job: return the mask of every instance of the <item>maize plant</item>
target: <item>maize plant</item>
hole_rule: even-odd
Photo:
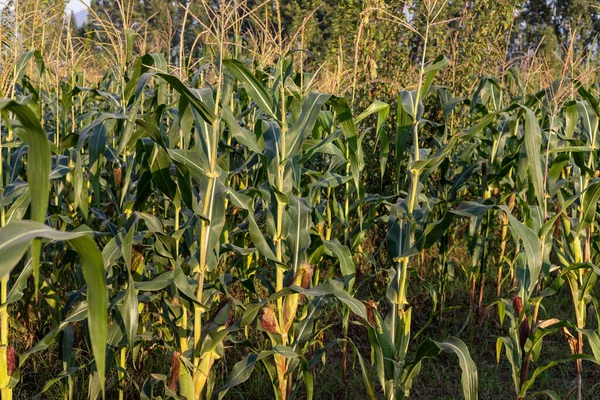
[[[205,5],[202,16],[190,5],[179,4],[185,12],[180,45],[166,53],[148,52],[130,9],[121,7],[122,21],[110,24],[96,15],[96,31],[81,43],[81,52],[97,48],[106,57],[93,80],[75,65],[71,74],[60,75],[56,63],[47,63],[47,49],[25,51],[10,69],[1,69],[3,94],[0,107],[0,398],[217,399],[260,396],[284,400],[334,397],[399,399],[432,394],[427,360],[450,352],[458,357],[460,369],[442,368],[436,377],[448,377],[449,396],[477,399],[485,381],[478,382],[478,366],[495,346],[498,379],[513,380],[512,388],[501,382],[503,398],[545,395],[551,398],[595,397],[588,364],[600,364],[600,316],[596,285],[599,272],[598,207],[600,184],[597,161],[600,113],[597,86],[568,76],[541,85],[513,67],[491,77],[479,77],[467,93],[450,86],[447,56],[429,59],[445,3],[425,2],[423,31],[414,32],[419,43],[417,71],[385,98],[362,97],[356,70],[351,88],[343,88],[343,69],[333,83],[323,78],[323,69],[307,68],[303,24],[296,34],[284,39],[280,2],[251,6],[237,1]],[[186,55],[183,31],[187,22],[202,30]],[[550,379],[560,374],[571,382],[565,389]],[[341,69],[346,49],[341,39],[338,57]],[[377,64],[367,65],[376,88]],[[561,346],[566,356],[554,356],[552,346]],[[371,15],[394,17],[370,7]],[[552,368],[560,364],[574,365],[572,370]]]

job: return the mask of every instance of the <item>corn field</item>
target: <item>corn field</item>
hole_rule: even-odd
[[[69,74],[60,74],[39,49],[22,53],[2,69],[0,95],[0,393],[2,399],[236,399],[240,398],[291,399],[341,398],[324,390],[333,378],[356,390],[345,398],[391,399],[416,398],[599,398],[600,308],[596,285],[600,269],[600,165],[596,165],[600,142],[600,94],[597,84],[572,71],[536,88],[527,74],[514,67],[495,77],[480,77],[470,93],[455,94],[442,78],[451,61],[446,56],[426,57],[430,26],[435,26],[441,5],[431,1],[421,38],[425,47],[413,72],[415,85],[399,90],[387,101],[355,96],[355,92],[328,94],[314,71],[304,70],[303,53],[292,50],[296,39],[281,38],[281,19],[272,14],[275,34],[261,40],[257,17],[230,4],[217,6],[203,34],[201,57],[181,52],[176,66],[162,53],[140,53],[135,28],[102,25],[102,45],[81,42],[82,49],[102,48],[108,61],[96,83],[87,79],[68,47],[63,50]],[[433,392],[431,382],[448,387],[448,392]],[[504,392],[489,393],[489,379]],[[438,365],[445,380],[432,377]]]

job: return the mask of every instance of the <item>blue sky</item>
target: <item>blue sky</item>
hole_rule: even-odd
[[[89,0],[69,0],[69,2],[67,6],[67,9],[76,12],[83,10],[85,7],[82,3],[82,1],[87,4],[89,5]]]

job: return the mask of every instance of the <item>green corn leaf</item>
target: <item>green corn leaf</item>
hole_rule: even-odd
[[[106,343],[107,331],[107,312],[108,294],[105,280],[102,255],[88,232],[60,232],[40,223],[32,221],[18,221],[7,225],[0,230],[0,259],[4,260],[0,268],[0,275],[5,276],[16,266],[29,246],[32,240],[42,238],[53,240],[65,240],[78,253],[81,260],[83,274],[88,287],[87,296],[89,310],[88,324],[95,361],[100,377],[102,388],[104,384]]]
[[[200,180],[205,173],[206,167],[205,163],[200,158],[197,153],[192,151],[186,150],[172,149],[168,149],[168,153],[171,158],[174,162],[179,164],[189,169],[190,175],[196,179],[196,180]]]
[[[135,32],[133,29],[129,28],[125,29],[125,44],[126,64],[129,65],[132,59],[133,55],[133,51]]]
[[[339,123],[343,134],[346,140],[347,152],[347,158],[350,163],[351,171],[351,175],[354,182],[355,188],[360,188],[362,172],[364,167],[364,156],[362,148],[362,138],[358,136],[351,110],[346,100],[342,98],[331,96],[327,102],[334,110],[337,123]]]
[[[342,246],[338,239],[334,239],[332,240],[323,242],[328,250],[338,258],[344,282],[344,286],[348,292],[352,291],[354,282],[356,275],[356,267],[352,259],[352,255],[350,251],[347,246]]]
[[[443,146],[433,155],[424,160],[413,162],[412,167],[415,171],[422,173],[422,171],[429,171],[438,167],[448,156],[453,149],[459,142],[467,140],[473,137],[491,123],[496,114],[489,114],[484,117],[475,125],[459,135],[457,135],[450,139],[447,144]]]
[[[228,381],[222,386],[215,391],[215,394],[219,400],[223,399],[223,398],[230,389],[246,381],[252,373],[256,365],[256,363],[273,354],[273,351],[269,350],[265,350],[257,354],[256,353],[252,353],[242,359],[242,360],[235,364],[230,373]]]
[[[194,400],[196,397],[194,392],[195,390],[192,376],[187,368],[182,367],[180,371],[179,382],[180,390],[179,394],[187,400]],[[180,360],[184,359],[183,355]]]
[[[575,102],[571,102],[566,105],[564,109],[565,125],[565,134],[567,138],[573,138],[573,137],[578,119],[578,114],[577,105]]]
[[[346,138],[357,136],[357,133],[352,114],[352,112],[345,98],[339,97],[331,96],[327,102],[327,104],[331,106],[335,112],[336,119],[340,125],[343,133]]]
[[[310,217],[311,209],[306,200],[306,199],[292,195],[288,197],[290,201],[289,208],[289,214],[291,221],[291,225],[289,229],[289,239],[292,261],[291,259],[292,270],[294,273],[299,269],[301,261],[306,261],[306,251],[310,245],[311,241],[310,234],[310,229],[312,225],[312,221]]]
[[[7,296],[6,304],[10,304],[17,301],[21,299],[27,286],[27,279],[31,276],[33,272],[33,268],[31,258],[25,263],[25,267],[21,271],[16,281],[13,283]]]
[[[551,390],[546,390],[542,391],[536,392],[532,394],[532,397],[536,398],[540,396],[544,395],[548,396],[551,400],[561,400],[561,397],[555,392]]]
[[[244,209],[248,212],[249,234],[253,244],[261,254],[268,259],[277,262],[279,261],[276,256],[273,250],[273,246],[268,243],[264,235],[260,230],[254,218],[254,212],[251,203],[251,198],[236,191],[228,187],[229,198],[236,207]]]
[[[24,129],[24,135],[29,147],[28,154],[28,160],[27,177],[30,189],[31,197],[31,220],[42,223],[45,221],[50,192],[50,184],[49,177],[51,166],[51,156],[50,143],[45,133],[33,111],[28,106],[12,100],[0,100],[0,110],[6,110],[14,113],[18,118]],[[35,296],[38,297],[41,241],[37,239],[32,242],[31,248],[33,263],[34,284]]]
[[[189,88],[182,83],[179,79],[172,75],[162,73],[158,73],[155,75],[163,79],[189,103],[199,114],[205,121],[212,125],[216,120],[217,117],[214,115],[213,111],[208,108],[201,100],[196,97]]]
[[[340,286],[335,285],[331,283],[324,283],[326,284],[321,284],[309,289],[302,291],[302,293],[308,296],[319,296],[332,295],[351,309],[354,313],[362,318],[366,321],[367,319],[366,309],[363,303],[353,297]]]
[[[80,365],[82,366],[75,367],[71,367],[68,369],[62,372],[57,376],[54,378],[47,381],[44,386],[40,394],[46,393],[49,389],[57,383],[66,378],[74,375],[86,366],[84,365]]]
[[[78,153],[76,157],[75,167],[73,171],[73,185],[75,189],[75,207],[79,207],[84,215],[87,216],[89,208],[88,197],[88,193],[87,182],[84,178],[84,171],[82,159],[82,155]]]
[[[7,224],[13,221],[21,220],[25,216],[26,212],[30,205],[31,200],[30,190],[28,186],[24,193],[14,202],[5,215],[6,222]]]
[[[267,90],[251,71],[240,61],[232,59],[223,59],[223,64],[239,82],[241,82],[248,94],[257,105],[263,111],[273,118],[277,120],[277,116],[275,102]]]
[[[24,75],[26,74],[28,65],[31,60],[35,60],[36,65],[40,76],[44,73],[46,68],[44,60],[42,55],[39,50],[34,50],[32,51],[28,51],[22,54],[17,61],[15,67],[16,75],[14,78],[16,82],[21,81]]]
[[[174,271],[168,271],[161,274],[150,280],[146,281],[138,282],[134,282],[135,286],[137,290],[146,291],[159,291],[172,284],[173,282]]]
[[[132,250],[134,233],[137,226],[136,220],[131,225],[127,233],[123,239],[121,245],[121,249],[124,260],[128,270],[131,271],[131,264]]]
[[[173,275],[173,282],[176,286],[180,293],[184,295],[189,301],[193,302],[195,306],[200,308],[203,311],[207,311],[209,307],[207,307],[199,301],[195,295],[193,290],[189,282],[180,265],[176,263],[175,269]]]
[[[533,185],[539,206],[543,207],[545,203],[545,192],[543,184],[544,177],[542,171],[540,150],[542,138],[540,128],[536,116],[529,108],[522,106],[525,112],[524,115],[525,122],[524,131],[524,137],[528,163],[529,175]]]
[[[600,339],[596,331],[589,329],[579,329],[587,338],[595,360],[596,364],[600,364]]]
[[[196,123],[196,128],[194,134],[194,139],[196,142],[196,152],[206,167],[206,170],[209,171],[213,163],[218,155],[217,150],[219,143],[219,127],[216,125],[210,125],[205,120],[198,118],[194,113],[194,119]],[[201,89],[190,89],[193,94],[197,97],[210,109],[215,109],[215,105],[212,90],[206,88]]]
[[[369,369],[366,364],[360,352],[356,346],[353,342],[349,340],[348,343],[352,348],[358,359],[361,370],[361,376],[365,385],[367,392],[368,398],[371,400],[376,400],[377,398],[374,391],[369,374]]]
[[[100,176],[104,168],[105,152],[107,145],[107,135],[114,125],[114,120],[107,120],[97,125],[96,125],[89,137],[89,167],[91,175],[92,192],[95,205],[99,207],[101,193],[100,184]]]
[[[374,113],[378,113],[377,125],[375,139],[375,147],[381,140],[380,151],[380,167],[381,177],[382,181],[385,173],[389,151],[389,141],[384,132],[384,127],[390,111],[390,105],[380,101],[375,101],[354,120],[355,124],[356,124]]]
[[[478,397],[478,386],[477,367],[471,357],[468,349],[464,342],[455,337],[451,337],[442,342],[435,342],[440,349],[446,352],[451,352],[457,355],[462,372],[461,377],[461,383],[465,400],[476,400]]]
[[[315,154],[318,153],[327,154],[339,157],[339,159],[344,159],[345,157],[343,153],[338,146],[334,143],[341,133],[342,132],[338,131],[326,136],[323,140],[315,139],[308,139],[304,142],[303,149],[303,154],[298,163],[303,164],[308,160]]]
[[[588,103],[591,106],[597,117],[600,117],[600,105],[598,101],[590,91],[586,90],[582,83],[578,81],[574,81],[575,85],[576,87],[577,85],[578,92]]]
[[[137,291],[131,273],[129,273],[128,284],[121,308],[121,313],[127,336],[129,348],[133,350],[137,333],[139,316]]]
[[[440,55],[434,60],[432,64],[425,68],[424,73],[425,71],[425,79],[424,79],[421,91],[421,98],[424,99],[428,92],[434,79],[436,74],[450,63],[448,59],[444,55]]]
[[[166,151],[158,145],[155,145],[148,161],[149,162],[153,180],[159,189],[172,200],[174,199],[177,191],[177,186],[171,177],[170,169],[171,165],[170,158]]]
[[[521,387],[518,394],[521,397],[525,397],[528,390],[531,388],[538,376],[547,370],[557,365],[564,363],[572,362],[579,359],[593,362],[594,358],[588,355],[583,354],[581,355],[573,355],[565,359],[558,360],[550,362],[545,365],[536,368],[530,376],[526,381],[522,383]]]
[[[286,134],[285,141],[286,154],[284,154],[284,160],[289,159],[297,155],[302,148],[303,142],[312,131],[320,111],[325,102],[329,99],[330,95],[311,93],[306,99],[303,104],[301,113],[298,119]]]
[[[600,180],[594,180],[588,187],[583,196],[583,206],[581,212],[581,217],[580,222],[577,226],[576,232],[578,233],[584,230],[593,223],[596,217],[597,205],[598,201],[600,198]]]
[[[418,349],[414,360],[410,363],[404,376],[404,384],[408,389],[412,385],[412,381],[419,372],[422,361],[428,358],[436,358],[442,351],[451,352],[457,355],[462,372],[461,381],[464,396],[466,400],[476,400],[478,397],[478,389],[477,368],[464,342],[454,337],[450,337],[442,342],[438,342],[428,339]]]
[[[327,171],[318,179],[314,182],[309,185],[310,189],[310,197],[318,194],[321,188],[334,188],[344,184],[352,178],[351,176],[344,176],[333,173]]]
[[[479,217],[488,211],[494,208],[498,209],[505,213],[508,217],[511,229],[515,238],[521,240],[527,257],[527,268],[521,272],[516,273],[522,288],[525,290],[526,296],[530,296],[535,288],[542,270],[543,259],[541,241],[534,231],[530,228],[522,223],[511,214],[507,206],[490,206],[472,202],[462,202],[458,208],[449,212],[455,215],[469,217]],[[447,214],[444,221],[443,219],[436,228],[435,224],[431,230],[426,233],[424,238],[417,240],[417,245],[408,250],[405,254],[412,255],[419,251],[419,247],[426,243],[431,244],[442,232],[450,222]],[[405,255],[395,256],[396,261]],[[429,239],[426,234],[430,235]]]
[[[409,138],[412,134],[413,126],[412,116],[404,110],[403,101],[403,97],[402,92],[398,94],[397,104],[395,148],[396,168],[396,173],[398,177],[397,192],[399,192],[402,179],[400,180],[402,163],[404,159],[406,147]]]
[[[251,150],[256,153],[261,154],[263,150],[259,144],[254,133],[244,128],[239,125],[229,106],[224,106],[222,110],[222,115],[223,119],[229,127],[229,129],[233,137],[241,144],[245,146]]]

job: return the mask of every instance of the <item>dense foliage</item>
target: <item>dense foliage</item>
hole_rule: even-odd
[[[103,1],[106,10],[117,9],[121,18],[94,17],[96,33],[74,48],[69,29],[57,28],[68,40],[53,64],[47,57],[62,40],[19,54],[13,49],[3,49],[15,62],[3,64],[0,139],[0,387],[2,399],[39,397],[60,398],[227,398],[259,396],[247,384],[254,379],[268,382],[259,395],[283,400],[320,397],[334,374],[345,384],[360,380],[360,389],[348,397],[397,399],[432,396],[425,388],[427,365],[444,365],[455,378],[443,382],[466,399],[499,398],[486,392],[487,371],[475,362],[486,350],[506,372],[500,385],[502,398],[595,396],[586,374],[600,363],[600,313],[596,285],[600,252],[598,231],[600,106],[591,55],[586,65],[577,55],[588,39],[578,38],[569,45],[560,76],[551,69],[537,75],[504,63],[495,77],[461,80],[475,64],[455,64],[442,54],[448,46],[438,28],[453,23],[458,4],[430,1],[418,6],[407,49],[413,67],[404,69],[406,87],[387,87],[382,102],[359,88],[365,76],[324,79],[296,48],[290,5],[220,4],[193,9],[172,8],[184,33],[188,15],[205,12],[188,26],[189,39],[172,40],[165,54],[139,51],[163,39],[153,32],[141,42],[135,18],[148,18],[153,10],[122,7],[124,3]],[[375,46],[384,26],[370,23],[364,9],[359,15],[354,64],[359,69],[388,60],[392,47],[376,47],[381,53],[356,50]],[[76,56],[95,47],[109,63],[98,71],[79,70],[88,60]],[[539,381],[561,366],[568,366],[569,387]],[[487,26],[489,35],[508,30],[512,15]],[[471,43],[452,53],[453,59],[476,56]],[[398,16],[374,4],[374,16]],[[485,1],[466,8],[512,6]],[[186,47],[202,41],[200,58]],[[343,79],[354,81],[350,90],[340,90]],[[85,75],[101,72],[101,79],[91,81]],[[26,37],[9,35],[4,43]],[[327,41],[314,46],[327,52]],[[553,307],[566,298],[567,307]]]

